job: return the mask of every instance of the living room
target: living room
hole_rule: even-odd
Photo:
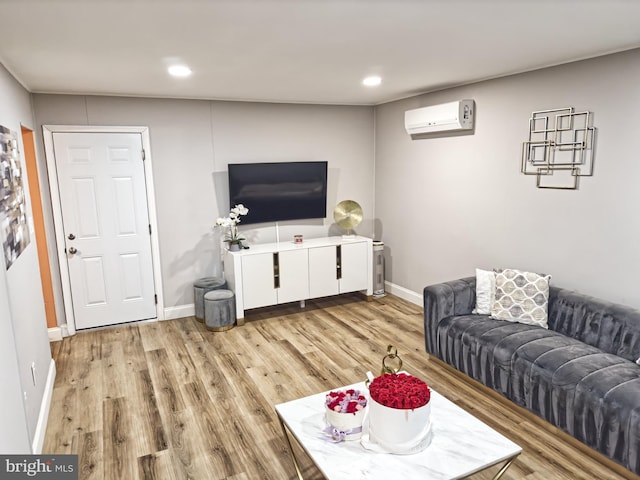
[[[154,175],[164,317],[172,320],[192,315],[194,279],[220,273],[221,263],[212,223],[229,208],[222,184],[227,163],[243,162],[328,160],[329,164],[328,213],[342,199],[358,200],[366,215],[356,233],[385,241],[386,292],[421,306],[424,286],[470,275],[478,268],[510,267],[551,274],[553,284],[640,309],[640,301],[633,283],[640,261],[635,254],[640,227],[634,215],[638,197],[633,181],[637,166],[632,119],[640,96],[640,49],[626,51],[444,89],[374,105],[334,105],[151,98],[80,94],[30,93],[9,71],[2,69],[0,123],[18,132],[22,124],[35,132],[40,184],[48,216],[46,162],[41,131],[43,125],[142,125],[149,128]],[[35,246],[31,245],[8,271],[0,275],[3,345],[3,373],[15,387],[2,404],[6,414],[24,409],[22,391],[29,392],[25,419],[7,419],[18,423],[2,445],[32,446],[51,362]],[[593,112],[593,125],[597,128],[594,174],[580,179],[578,190],[537,189],[535,177],[521,174],[522,143],[527,140],[531,112],[566,107]],[[475,128],[471,134],[413,139],[404,131],[404,111],[465,98],[475,99]],[[323,222],[293,222],[280,224],[278,233],[282,239],[301,233],[307,238],[339,234],[329,217]],[[277,227],[242,228],[249,245],[274,241]],[[59,282],[54,279],[58,327],[65,325]],[[50,267],[56,279],[56,259]]]

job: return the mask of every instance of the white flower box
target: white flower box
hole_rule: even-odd
[[[344,440],[356,440],[361,438],[362,434],[362,428],[366,411],[366,407],[354,413],[342,413],[331,410],[327,407],[325,407],[326,420],[328,424],[339,432],[344,432]]]
[[[426,448],[431,427],[431,403],[415,409],[395,409],[380,404],[371,398],[369,404],[369,440],[391,453],[414,453],[422,449],[423,444]]]

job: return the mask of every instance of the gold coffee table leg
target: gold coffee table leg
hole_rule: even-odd
[[[290,454],[299,480],[303,480],[303,477],[301,471],[294,453],[292,445],[285,425],[282,419],[278,413],[277,413],[280,424],[283,431],[283,434],[287,442]]]
[[[517,455],[508,460],[501,468],[496,474],[493,478],[493,480],[499,480],[503,476],[506,471],[515,460],[517,456]]]

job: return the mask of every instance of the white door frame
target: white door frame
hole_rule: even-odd
[[[130,126],[43,125],[43,136],[52,205],[58,261],[62,284],[63,300],[66,317],[68,334],[73,336],[76,332],[76,326],[71,295],[71,288],[68,268],[66,263],[64,231],[62,220],[62,209],[59,194],[59,186],[55,161],[53,138],[53,133],[140,133],[142,141],[142,145],[145,153],[145,177],[147,204],[151,229],[151,250],[155,291],[157,296],[156,313],[157,320],[164,320],[164,308],[160,262],[157,220],[153,178],[149,131],[148,127]]]

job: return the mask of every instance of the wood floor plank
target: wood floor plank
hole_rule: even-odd
[[[177,478],[174,471],[171,454],[167,449],[159,452],[142,456],[138,458],[138,472],[139,478],[146,480],[176,480]]]
[[[132,451],[133,437],[137,432],[131,428],[129,412],[127,408],[127,401],[123,398],[108,398],[103,401],[104,435],[103,439],[104,461],[104,478],[122,479],[126,478],[133,480],[137,479],[136,457]]]
[[[78,418],[77,389],[73,386],[63,385],[54,388],[50,410],[50,412],[55,412],[55,427],[47,430],[43,447],[43,451],[59,454],[75,454],[76,452],[78,431],[83,423],[82,419]],[[100,405],[99,410],[103,411]],[[91,422],[94,420],[87,420]]]
[[[597,479],[616,480],[640,478],[630,473],[623,475],[587,451],[577,447],[551,426],[544,428],[523,411],[489,393],[425,354],[422,309],[390,294],[367,303],[360,294],[310,300],[304,309],[296,303],[247,311],[245,325],[223,332],[210,332],[192,317],[163,322],[135,324],[79,333],[58,343],[52,348],[57,374],[43,452],[48,453],[78,453],[81,480],[185,480],[214,480],[295,479],[295,471],[274,408],[276,404],[363,380],[368,370],[378,375],[388,344],[397,346],[404,369],[426,380],[430,386],[523,447],[523,452],[505,474],[502,480]],[[294,440],[293,447],[306,480],[323,479],[322,475]],[[499,467],[472,475],[473,480],[490,480]]]
[[[141,336],[140,329],[132,325],[127,325],[122,331],[121,340],[120,340],[127,364],[130,372],[136,372],[147,368],[143,345]]]
[[[187,348],[194,364],[198,370],[201,382],[211,398],[215,397],[222,398],[233,398],[233,394],[231,386],[232,379],[227,379],[222,373],[215,360],[216,356],[212,354],[208,343],[204,342],[193,344],[188,344]]]
[[[192,343],[202,341],[200,335],[192,335],[197,339],[192,341],[188,335],[182,336],[183,327],[176,327],[177,324],[183,326],[187,323],[178,321],[169,323],[170,328],[168,337],[166,338],[164,348],[169,358],[168,359],[174,373],[181,383],[188,383],[197,380],[197,374],[195,366],[186,346],[186,342]]]
[[[195,411],[197,419],[196,423],[204,452],[211,472],[216,472],[216,477],[223,478],[234,476],[239,470],[239,456],[235,453],[236,444],[224,441],[227,439],[226,424],[222,415],[218,415],[215,407],[206,406]],[[210,405],[216,405],[215,401]]]
[[[229,378],[233,378],[232,386],[234,391],[235,402],[238,410],[251,417],[251,423],[263,423],[272,421],[272,405],[263,395],[261,389],[257,387],[250,376],[241,366],[237,360],[236,356],[232,354],[225,354],[218,357],[218,364],[222,372]]]
[[[141,341],[145,352],[148,351],[161,349],[165,344],[167,327],[164,323],[158,322],[146,323],[139,326]]]
[[[101,429],[97,431],[88,432],[81,435],[78,448],[79,462],[78,466],[79,472],[79,477],[87,480],[102,479],[104,465],[102,455],[104,450],[103,443],[103,434]]]
[[[201,479],[206,474],[215,478],[224,478],[220,472],[211,472],[211,458],[205,448],[201,437],[197,435],[199,422],[199,418],[190,407],[184,410],[171,412],[165,421],[168,425],[169,447],[173,457],[174,471],[178,479],[193,480]]]
[[[101,346],[102,362],[102,392],[105,399],[125,398],[127,391],[127,383],[122,380],[131,378],[129,367],[124,352],[122,343],[118,340],[114,341],[103,342]]]
[[[169,360],[169,356],[164,348],[146,352],[149,370],[156,393],[156,398],[159,404],[161,404],[163,411],[170,412],[178,412],[185,409],[185,405],[181,394],[179,378],[176,372],[176,366],[171,364]]]
[[[176,333],[175,339],[180,337],[184,343],[200,342],[205,340],[205,336],[209,336],[203,324],[199,322],[193,317],[187,317],[185,318],[179,319],[174,322],[171,322],[167,325],[172,331]]]
[[[134,400],[140,408],[139,412],[142,412],[139,416],[140,435],[148,439],[149,444],[147,450],[152,453],[162,452],[168,448],[168,442],[166,433],[159,410],[156,398],[156,392],[152,379],[147,369],[139,371],[136,379],[137,390],[139,394]]]

